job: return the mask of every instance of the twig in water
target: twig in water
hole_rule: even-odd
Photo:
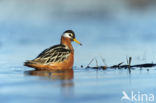
[[[89,63],[86,68],[89,68],[89,66],[93,61],[95,58],[93,58]]]
[[[122,62],[118,64],[118,68],[120,68],[120,66],[125,62]]]
[[[102,62],[103,62],[106,67],[107,65],[104,58],[101,56],[100,55]]]
[[[127,66],[129,63],[129,61],[127,56],[126,55]]]
[[[117,65],[114,65],[109,68],[120,68],[120,66],[124,63],[122,62]]]
[[[96,59],[96,65],[98,69],[98,62],[96,58],[95,61]]]
[[[132,57],[129,57],[128,66],[129,69],[131,67]]]
[[[128,64],[129,73],[131,73],[131,67],[132,57],[129,57]]]

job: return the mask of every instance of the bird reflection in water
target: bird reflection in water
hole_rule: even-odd
[[[73,69],[67,69],[65,70],[38,70],[26,71],[25,74],[28,75],[34,76],[47,77],[53,80],[72,80],[74,76]]]
[[[74,74],[73,69],[68,69],[66,70],[37,70],[25,71],[25,75],[34,76],[38,76],[42,78],[39,79],[43,79],[42,77],[48,77],[48,79],[53,80],[61,81],[60,82],[60,87],[62,87],[62,90],[61,90],[65,96],[71,96],[73,93],[73,88],[74,84],[73,82]]]

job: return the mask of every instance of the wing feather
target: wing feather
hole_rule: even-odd
[[[66,59],[67,59],[71,52],[72,51],[65,46],[63,45],[57,45],[52,47],[51,47],[45,50],[36,57],[33,61],[45,64],[47,64],[55,62],[62,62]]]

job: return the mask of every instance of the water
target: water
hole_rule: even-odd
[[[61,103],[69,103],[67,102],[76,103],[80,102],[87,103],[96,103],[97,101],[101,103],[112,103],[117,100],[117,103],[121,103],[122,91],[126,91],[128,93],[132,92],[131,91],[144,93],[151,94],[155,94],[155,84],[155,75],[156,71],[155,68],[150,68],[150,71],[147,71],[147,69],[141,69],[143,70],[138,69],[132,70],[132,74],[129,74],[128,70],[110,70],[112,69],[104,70],[96,70],[80,68],[74,67],[74,71],[60,72],[46,72],[32,71],[31,69],[24,67],[5,67],[5,66],[1,68],[0,75],[0,81],[1,79],[0,87],[0,98],[2,102],[3,103],[18,103],[22,102],[24,103],[31,102],[29,103],[40,102],[44,102],[48,103],[52,102]],[[126,103],[128,102],[127,100]]]
[[[9,2],[5,1],[0,1],[1,14],[0,21],[0,99],[1,103],[52,103],[98,103],[127,103],[132,101],[121,101],[123,90],[130,96],[131,92],[138,94],[152,94],[156,95],[156,85],[155,81],[156,75],[156,68],[136,68],[132,70],[131,75],[127,69],[116,69],[96,70],[90,69],[80,68],[81,64],[86,67],[92,58],[96,58],[98,61],[98,65],[105,65],[110,66],[124,62],[126,65],[126,57],[132,57],[132,64],[152,63],[156,62],[155,31],[156,20],[155,9],[152,5],[146,8],[142,8],[138,9],[127,6],[125,2],[121,3],[122,0],[118,0],[121,2],[107,2],[100,1],[96,3],[94,2],[84,2],[80,9],[80,6],[79,2],[72,2],[69,0],[68,2],[48,1],[44,3],[40,1],[36,2],[32,2],[28,7],[28,1],[18,1],[14,0]],[[75,43],[73,43],[75,50],[75,62],[73,71],[50,72],[44,71],[45,72],[35,71],[32,68],[24,67],[23,64],[26,60],[30,60],[36,57],[40,52],[49,47],[60,42],[60,37],[66,29],[72,29],[75,31],[77,39],[84,45],[80,46]],[[102,62],[101,57],[105,58],[105,64]],[[96,66],[95,60],[90,66]],[[146,102],[145,99],[142,103]]]

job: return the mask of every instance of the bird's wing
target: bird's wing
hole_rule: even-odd
[[[64,45],[58,45],[51,47],[45,50],[37,56],[37,58],[32,61],[40,63],[44,64],[47,64],[57,62],[62,62],[69,57],[69,56],[71,52],[71,50],[66,48]]]

